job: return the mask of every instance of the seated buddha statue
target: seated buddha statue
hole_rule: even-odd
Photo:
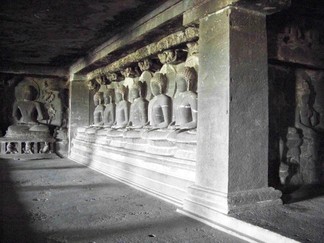
[[[170,133],[167,138],[168,141],[176,143],[177,149],[174,156],[181,158],[195,160],[196,152],[197,136],[196,132],[197,122],[197,94],[191,90],[195,87],[197,80],[197,73],[193,67],[185,67],[184,71],[177,75],[177,87],[178,93],[173,102],[173,120],[169,127],[174,131]]]
[[[104,112],[105,108],[103,104],[104,99],[103,98],[103,94],[104,93],[100,92],[95,93],[93,100],[94,98],[95,109],[93,114],[94,122],[93,126],[102,126],[104,123]]]
[[[103,127],[102,125],[100,130],[99,128],[96,132],[97,137],[96,140],[97,143],[105,143],[105,139],[107,131],[110,131],[115,121],[115,114],[116,106],[114,102],[113,103],[114,97],[113,99],[114,93],[114,89],[109,89],[105,92],[104,93],[104,107],[105,105],[103,116]]]
[[[146,149],[146,152],[151,153],[160,154],[160,153],[164,154],[168,152],[161,151],[161,148],[158,148],[161,142],[165,148],[165,142],[160,140],[165,140],[167,143],[166,138],[169,133],[168,127],[171,122],[172,112],[172,102],[171,98],[165,94],[165,89],[167,84],[167,80],[165,75],[161,73],[155,73],[151,81],[151,91],[154,96],[152,100],[150,100],[148,108],[148,113],[149,125],[145,127],[149,130],[142,133],[142,138],[147,140],[149,145]]]
[[[130,91],[130,96],[133,101],[133,102],[130,107],[130,117],[128,127],[131,128],[141,128],[146,125],[148,119],[147,116],[148,101],[142,97],[142,86],[140,82],[136,82],[133,86]]]
[[[111,145],[117,146],[121,145],[118,143],[120,142],[126,127],[128,124],[129,120],[129,116],[130,104],[126,99],[126,95],[127,89],[125,86],[121,85],[115,89],[116,109],[116,116],[115,114],[116,119],[110,131],[107,132],[107,137],[108,141],[110,139],[112,143]]]
[[[38,136],[45,137],[50,136],[48,127],[46,125],[40,124],[41,121],[44,122],[44,115],[42,111],[41,106],[39,102],[35,101],[37,93],[36,89],[33,86],[29,85],[22,90],[20,99],[16,100],[13,106],[13,113],[12,113],[15,124],[10,126],[9,127],[6,134],[6,137],[40,137]]]
[[[109,128],[114,124],[115,120],[115,111],[116,107],[114,101],[113,103],[113,99],[114,89],[109,89],[108,91],[104,93],[104,100],[105,108],[103,118],[104,127],[107,128]]]
[[[165,75],[161,73],[155,73],[151,81],[151,90],[154,96],[152,100],[149,103],[148,112],[149,124],[151,128],[156,129],[160,129],[167,128],[170,123],[171,123],[172,103],[171,97],[170,97],[165,94],[165,90],[167,85],[167,80]]]
[[[105,110],[103,103],[103,93],[101,92],[96,92],[93,98],[95,109],[93,113],[93,124],[84,131],[88,134],[93,134],[99,129],[103,126],[104,122],[103,120],[104,114],[104,108]]]
[[[178,94],[173,101],[173,117],[171,127],[173,126],[176,129],[186,130],[195,129],[197,126],[197,94],[191,90],[195,84],[197,80],[197,75],[195,69],[191,67],[185,67],[184,71],[181,74],[177,75],[177,81],[176,79]]]
[[[135,82],[130,91],[130,97],[133,101],[130,107],[130,117],[129,122],[127,127],[127,131],[125,131],[123,135],[125,142],[125,148],[136,150],[144,150],[143,145],[145,145],[145,141],[141,139],[141,135],[143,131],[143,127],[147,124],[148,118],[147,116],[148,102],[143,96],[143,82]]]

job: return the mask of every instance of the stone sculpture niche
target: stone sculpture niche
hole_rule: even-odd
[[[16,86],[15,91],[16,100],[13,105],[13,111],[12,113],[14,124],[8,127],[6,134],[3,138],[0,139],[1,145],[1,155],[3,158],[3,154],[15,154],[14,158],[36,158],[47,157],[39,155],[45,146],[49,147],[47,153],[51,153],[54,152],[54,140],[50,133],[48,125],[49,121],[54,117],[45,113],[46,109],[44,104],[37,101],[39,98],[39,89],[36,83],[32,81],[24,81]]]
[[[321,144],[323,144],[323,132],[319,126],[321,118],[319,114],[314,108],[314,104],[317,99],[316,94],[318,94],[314,88],[313,83],[317,82],[312,79],[317,76],[308,75],[305,71],[299,70],[296,73],[296,88],[295,117],[294,122],[291,127],[288,127],[286,138],[280,138],[280,164],[279,173],[280,181],[286,191],[305,185],[319,184],[323,178],[323,173],[322,169],[323,159],[320,155],[323,154],[323,149],[321,149]]]
[[[125,77],[121,81],[114,72],[105,74],[111,82],[107,85],[107,92],[104,92],[105,97],[104,126],[96,131],[94,141],[80,133],[76,138],[87,142],[91,142],[109,147],[118,147],[118,151],[129,152],[129,150],[135,150],[149,157],[153,155],[147,155],[150,154],[159,155],[161,160],[165,156],[174,157],[175,160],[179,159],[188,160],[192,162],[196,160],[197,132],[197,89],[198,53],[198,42],[191,38],[191,43],[187,43],[188,51],[186,59],[184,59],[185,50],[171,49],[165,50],[157,54],[162,66],[160,70],[156,71],[157,66],[153,66],[155,57],[145,58],[137,63],[141,71],[139,76],[134,67],[127,67],[120,73]],[[114,111],[111,93],[112,88],[115,92],[115,113]],[[115,66],[112,70],[118,70],[120,67]],[[116,114],[113,120],[113,114]]]

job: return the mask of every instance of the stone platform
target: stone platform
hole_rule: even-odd
[[[132,146],[131,142],[123,143],[118,140],[118,147],[116,142],[106,138],[103,134],[93,134],[89,135],[80,133],[72,141],[73,144],[70,155],[70,159],[82,164],[125,183],[152,194],[160,198],[176,205],[181,206],[186,194],[187,188],[194,183],[195,175],[195,161],[177,158],[173,156],[166,156],[155,154],[146,153],[145,149],[149,144],[141,144],[145,151],[138,151],[138,146]]]

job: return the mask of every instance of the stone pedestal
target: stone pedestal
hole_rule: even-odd
[[[76,128],[84,126],[89,126],[90,122],[90,116],[89,112],[90,106],[90,97],[89,99],[90,94],[87,86],[85,81],[85,77],[81,76],[73,76],[70,82],[70,94],[69,105],[70,109],[69,116],[69,135],[68,133],[69,141],[69,154],[71,150],[71,140],[75,137],[76,133]]]
[[[199,107],[197,161],[195,185],[189,187],[188,194],[184,201],[183,210],[188,213],[214,221],[219,213],[231,213],[256,206],[276,204],[280,203],[281,192],[268,187],[268,93],[266,16],[257,12],[231,7],[227,7],[200,20],[199,58],[198,103]]]

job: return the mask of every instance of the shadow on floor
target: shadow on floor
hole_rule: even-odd
[[[282,200],[284,204],[288,204],[297,202],[311,199],[323,196],[324,194],[324,186],[322,185],[311,185],[307,186],[303,186],[293,191],[288,192],[287,194],[283,194],[282,199]]]
[[[11,181],[9,165],[7,161],[0,159],[0,181],[1,187],[0,194],[0,217],[1,221],[0,230],[0,242],[10,243],[41,242],[45,242],[43,238],[32,229],[29,224],[29,214],[25,210],[23,206],[19,200],[14,183]]]

